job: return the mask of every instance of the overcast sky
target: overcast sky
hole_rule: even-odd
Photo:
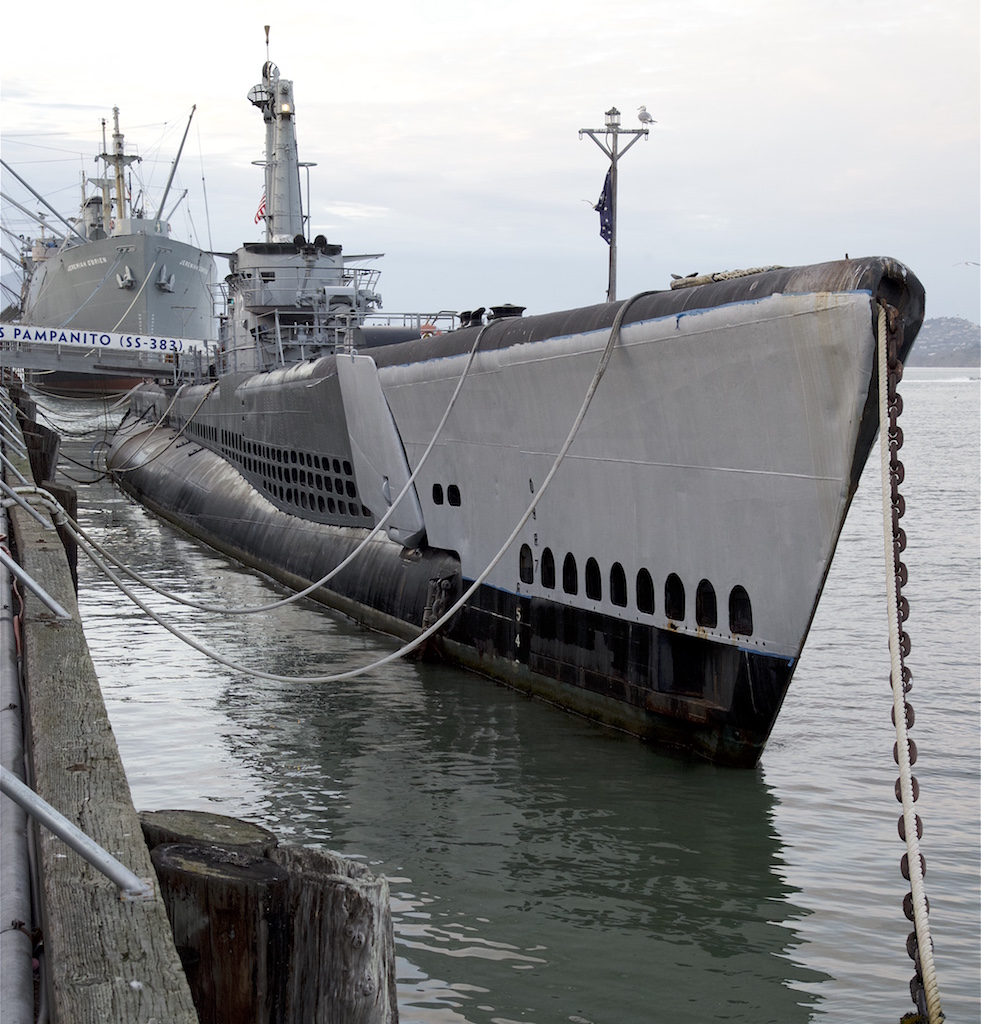
[[[143,154],[142,175],[158,200],[192,105],[198,106],[179,172],[189,200],[172,219],[175,235],[222,252],[261,235],[253,219],[262,194],[262,115],[245,100],[266,58],[263,24],[271,23],[270,57],[294,84],[300,159],[310,162],[312,228],[351,253],[383,251],[381,289],[387,312],[457,310],[512,301],[535,313],[604,301],[608,254],[594,209],[607,169],[606,157],[578,129],[601,126],[608,107],[621,109],[624,127],[638,127],[637,107],[644,103],[658,122],[620,164],[618,295],[667,286],[671,275],[773,264],[794,265],[861,255],[887,255],[903,260],[927,287],[927,317],[958,316],[979,322],[979,12],[977,0],[602,0],[453,0],[377,1],[373,4],[172,1],[162,5],[46,7],[43,22],[31,3],[5,8],[2,72],[2,156],[65,214],[76,213],[81,170],[95,174],[103,119],[118,105],[129,151]],[[21,198],[23,192],[5,171],[2,190]]]

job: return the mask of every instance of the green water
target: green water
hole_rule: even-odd
[[[363,678],[330,687],[265,682],[217,665],[177,644],[84,565],[80,598],[91,645],[138,808],[205,808],[256,819],[292,842],[320,844],[365,860],[392,882],[402,1022],[631,1024],[652,1021],[894,1021],[911,1008],[903,897],[894,781],[877,464],[870,464],[852,511],[800,668],[759,769],[727,771],[665,755],[456,669],[397,662]],[[925,853],[941,997],[950,1020],[979,1020],[979,584],[978,380],[923,371],[904,382],[904,413],[911,651]],[[173,621],[239,662],[286,675],[365,663],[394,648],[392,642],[307,605],[227,622],[154,601]],[[245,605],[266,601],[274,589],[154,520],[102,484],[83,491],[80,516],[118,552],[165,584]]]

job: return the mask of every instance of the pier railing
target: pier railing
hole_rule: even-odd
[[[16,802],[36,821],[46,827],[95,868],[117,885],[123,899],[154,899],[154,888],[150,879],[141,879],[92,839],[5,768],[0,765],[0,791]]]
[[[30,764],[24,782],[45,802],[135,878],[146,897],[121,901],[118,888],[99,870],[50,829],[39,804],[30,809],[31,820],[14,822],[38,877],[36,912],[29,901],[16,915],[23,928],[4,920],[3,1020],[7,1019],[13,994],[7,981],[24,975],[29,1006],[33,1017],[32,945],[43,936],[43,944],[33,954],[40,964],[40,999],[50,1019],[85,1024],[121,1024],[154,1018],[180,1024],[197,1024],[198,1019],[159,890],[83,632],[69,562],[49,520],[43,524],[3,494],[11,527],[10,543],[20,569],[38,588],[19,585],[20,599],[8,603],[18,616],[21,658],[1,672],[5,685],[11,675],[23,678],[24,695],[5,697],[5,711],[25,703],[30,713],[23,716],[26,733],[18,760]],[[12,489],[35,475],[22,447],[3,435],[6,460],[1,471]],[[4,759],[4,892],[13,887],[7,871],[7,811],[20,808],[8,795],[7,775],[19,767]],[[8,723],[13,713],[4,715],[4,753],[6,757]],[[6,940],[24,940],[8,957]],[[127,874],[117,876],[129,888],[134,882]],[[13,970],[14,953],[24,971]],[[51,599],[50,603],[37,596],[40,589]],[[10,577],[5,560],[0,575]],[[53,606],[68,614],[60,618]]]

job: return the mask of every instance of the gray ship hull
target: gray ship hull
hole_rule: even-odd
[[[646,740],[729,765],[757,763],[796,666],[852,495],[877,429],[874,315],[880,301],[896,309],[904,357],[923,319],[923,289],[905,267],[888,260],[853,261],[767,273],[646,296],[633,302],[587,416],[533,516],[470,600],[430,643],[429,651]],[[475,340],[476,328],[304,363],[268,373],[222,378],[212,394],[189,386],[174,400],[161,388],[140,389],[108,459],[122,487],[156,512],[230,555],[294,586],[320,578],[358,544],[410,472],[419,469],[410,504],[317,598],[359,620],[400,637],[415,637],[441,600],[446,606],[484,572],[546,478],[592,377],[618,307],[614,304],[500,322],[486,328],[455,407],[438,428]]]
[[[21,320],[34,326],[103,331],[195,339],[210,339],[213,335],[211,288],[214,277],[213,257],[198,248],[159,234],[129,234],[106,237],[60,251],[39,263],[30,280]]]

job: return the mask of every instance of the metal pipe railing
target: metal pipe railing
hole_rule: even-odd
[[[6,401],[0,404],[0,418],[4,423],[16,428],[19,432],[19,427],[15,412],[15,408],[12,401],[8,398],[4,388],[4,396]]]
[[[10,470],[13,475],[17,477],[21,484],[25,486],[30,486],[29,481],[24,476],[13,462],[0,452],[0,464]]]
[[[24,497],[0,479],[0,492],[8,496],[3,504],[15,503],[21,507],[45,529],[49,531],[55,530],[54,525],[37,511]],[[7,464],[9,460],[3,459],[3,464]],[[17,468],[10,464],[15,473]],[[30,486],[26,480],[25,485]]]
[[[5,567],[38,597],[58,618],[71,619],[72,615],[36,581],[28,574],[20,566],[7,552],[0,548],[0,563]]]
[[[93,866],[119,887],[121,899],[129,901],[154,899],[154,887],[149,880],[141,879],[109,853],[6,769],[0,766],[0,790],[26,810],[28,814],[55,834]]]
[[[32,911],[30,858],[28,848],[26,813],[16,802],[0,800],[0,969],[3,982],[3,1021],[12,1024],[34,1024],[33,926],[36,920]],[[0,572],[0,757],[3,767],[22,779],[24,773],[23,723],[14,619],[14,601],[10,575]],[[0,544],[7,535],[7,512],[0,505]]]
[[[0,419],[0,427],[7,436],[7,443],[12,445],[17,452],[23,457],[27,457],[27,449],[25,444],[15,433],[5,420]]]

